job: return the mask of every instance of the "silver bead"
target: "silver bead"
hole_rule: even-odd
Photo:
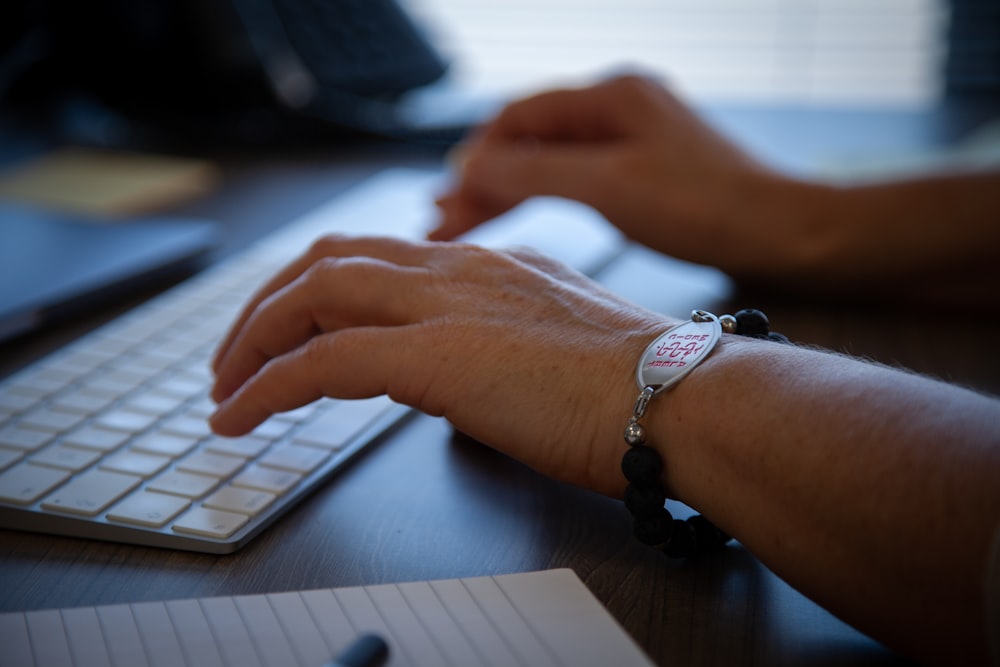
[[[645,436],[646,436],[644,427],[636,422],[629,422],[625,428],[624,435],[625,441],[631,446],[641,444],[645,442]]]
[[[724,314],[719,317],[720,324],[724,333],[735,334],[737,329],[737,320],[732,314]]]

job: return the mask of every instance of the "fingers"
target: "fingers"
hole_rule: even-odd
[[[583,276],[530,250],[496,252],[470,245],[415,243],[384,239],[333,239],[323,241],[330,256],[321,256],[305,269],[301,257],[269,284],[242,315],[218,361],[213,398],[221,403],[212,424],[217,432],[228,435],[246,432],[275,412],[291,409],[325,396],[354,399],[388,392],[393,398],[428,411],[442,410],[451,392],[457,391],[458,378],[467,368],[466,358],[474,358],[485,340],[521,336],[521,331],[509,324],[530,312],[543,313],[552,299],[558,313],[577,313],[565,300],[598,304],[608,300]],[[350,250],[365,250],[366,256],[347,256]],[[556,327],[543,317],[538,327]],[[450,365],[451,376],[440,378]]]
[[[564,197],[583,202],[606,213],[612,205],[613,179],[624,177],[619,167],[624,151],[637,149],[656,150],[640,138],[658,125],[656,117],[664,103],[673,99],[664,89],[648,79],[633,77],[621,77],[586,88],[549,91],[511,104],[461,148],[453,165],[456,175],[455,189],[438,199],[439,225],[428,235],[431,240],[450,240],[534,196],[548,195]]]
[[[214,363],[216,378],[211,398],[227,402],[255,381],[264,368],[283,369],[287,363],[309,357],[309,352],[329,335],[356,329],[394,329],[448,315],[456,309],[481,307],[480,296],[469,296],[472,283],[478,282],[493,294],[511,263],[511,258],[463,244],[414,243],[392,239],[326,237],[267,283],[245,308],[233,326]],[[288,397],[268,397],[268,400],[292,400],[295,407],[316,398],[322,386],[306,381],[302,389],[288,385]],[[255,404],[254,414],[281,407],[259,399]],[[522,265],[533,263],[531,254],[520,253]],[[361,392],[382,390],[379,386]]]
[[[437,227],[431,230],[426,237],[431,241],[452,241],[482,223],[500,215],[517,203],[513,202],[509,205],[478,197],[473,193],[462,194],[450,193],[438,197],[435,202],[438,208],[439,214]]]
[[[605,211],[612,191],[612,181],[621,152],[618,146],[561,144],[547,145],[514,143],[514,144],[484,146],[470,152],[457,189],[438,198],[439,224],[427,237],[434,241],[452,240],[474,227],[507,211],[529,198],[537,196],[556,196],[575,200]]]
[[[393,327],[385,328],[367,327],[345,330],[314,337],[305,344],[267,363],[232,395],[220,404],[209,420],[212,430],[221,435],[234,436],[246,434],[273,414],[293,409],[325,396],[336,396],[344,398],[363,398],[387,393],[395,378],[404,378],[408,375],[407,362],[408,340],[413,334],[410,327]]]
[[[217,401],[224,400],[271,359],[295,349],[319,334],[358,325],[375,326],[394,326],[408,323],[421,313],[433,310],[434,304],[424,304],[414,297],[414,287],[427,278],[426,271],[366,257],[351,258],[325,257],[315,262],[298,277],[257,304],[242,321],[224,355],[218,361],[212,398]]]
[[[211,367],[217,373],[236,337],[262,302],[295,280],[322,258],[337,257],[366,256],[405,266],[416,266],[427,260],[429,249],[418,244],[407,243],[394,239],[370,237],[353,238],[336,235],[329,235],[316,240],[309,249],[286,266],[256,291],[241,311],[218,347],[212,360]]]

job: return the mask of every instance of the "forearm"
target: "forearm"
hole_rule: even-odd
[[[994,401],[963,390],[839,356],[766,343],[728,339],[722,348],[650,410],[651,430],[666,461],[668,488],[736,537],[783,578],[853,624],[901,650],[942,662],[941,643],[982,649],[982,584],[988,543],[1000,518],[1000,414]]]
[[[762,180],[758,204],[750,213],[753,225],[772,246],[771,253],[755,256],[766,261],[733,263],[734,274],[751,279],[800,285],[831,291],[869,293],[873,296],[909,294],[916,297],[957,290],[963,293],[972,290],[969,300],[985,297],[995,301],[996,283],[993,277],[990,290],[977,289],[992,274],[1000,244],[1000,170],[929,176],[876,183],[841,186],[798,181],[779,176]]]

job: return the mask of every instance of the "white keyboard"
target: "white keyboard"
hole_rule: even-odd
[[[0,382],[0,527],[213,553],[227,553],[239,548],[409,412],[385,397],[352,401],[324,400],[271,418],[248,436],[232,439],[212,435],[205,420],[215,407],[207,395],[212,379],[207,364],[220,338],[254,288],[323,233],[332,231],[422,238],[432,215],[430,203],[439,177],[429,171],[393,170],[380,174],[236,256],[196,276]],[[591,275],[621,251],[624,243],[620,235],[589,209],[557,200],[540,200],[475,231],[468,239],[490,246],[531,245]]]

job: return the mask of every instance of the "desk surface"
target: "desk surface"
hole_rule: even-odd
[[[903,660],[851,629],[788,587],[738,544],[716,558],[692,564],[669,562],[631,539],[629,518],[621,503],[550,480],[501,455],[459,435],[440,419],[416,415],[239,553],[219,557],[0,530],[0,611],[251,593],[505,573],[556,567],[571,567],[656,662],[665,665],[904,664]],[[949,317],[948,313],[796,302],[765,294],[733,295],[732,303],[690,304],[723,310],[748,303],[766,310],[777,328],[796,340],[907,367],[1000,394],[1000,355],[995,354],[1000,318],[996,313],[963,313],[966,346],[941,350],[932,324]],[[286,158],[250,165],[227,164],[227,182],[219,192],[191,206],[189,212],[211,215],[230,227],[225,253],[334,195],[387,161],[377,152],[363,156]],[[671,291],[654,289],[664,260],[635,248],[602,276],[612,287],[645,305],[680,315],[687,306]],[[0,373],[6,373],[116,313],[112,308],[87,321],[0,348]],[[438,158],[417,152],[392,158],[393,164],[430,162]]]

